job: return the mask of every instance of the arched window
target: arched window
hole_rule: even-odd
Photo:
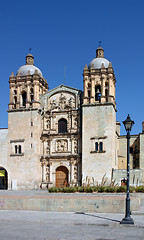
[[[63,118],[59,120],[58,123],[58,133],[66,133],[67,131],[67,120]]]
[[[27,95],[26,91],[25,93],[24,91],[22,94],[22,106],[26,107]]]
[[[17,145],[15,145],[15,154],[17,154]]]
[[[99,151],[103,151],[103,142],[100,142],[99,145]]]
[[[21,155],[21,145],[19,145],[19,152]]]
[[[101,86],[100,85],[96,85],[95,88],[95,101],[99,101],[101,97]]]
[[[98,142],[96,142],[95,145],[95,151],[98,151]]]
[[[32,102],[34,99],[33,89],[31,87],[30,92],[30,101]]]
[[[91,92],[92,91],[88,90],[88,95],[89,99],[91,96]]]
[[[105,92],[106,102],[108,102],[108,82],[106,82],[105,85]]]

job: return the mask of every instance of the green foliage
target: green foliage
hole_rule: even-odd
[[[117,187],[116,188],[116,192],[120,193],[121,192],[126,192],[126,186],[119,186]]]
[[[140,192],[144,193],[144,186],[137,186],[135,190],[136,192]]]
[[[114,186],[106,186],[105,188],[105,192],[109,193],[113,193],[116,192],[116,187]]]
[[[134,186],[130,186],[129,188],[129,192],[132,193],[136,191],[136,188]]]
[[[97,191],[101,193],[104,192],[105,192],[105,187],[103,186],[98,186],[98,187]]]
[[[98,192],[98,186],[93,186],[92,189],[93,187],[93,192]]]
[[[88,193],[92,193],[93,191],[93,187],[89,186],[87,187],[86,187],[85,191]]]
[[[122,193],[126,192],[126,186],[116,186],[112,185],[108,186],[98,185],[100,186],[96,185],[98,186],[85,186],[69,187],[61,188],[53,187],[48,189],[49,192],[52,193],[57,193],[61,192],[66,193],[73,193],[78,192],[82,193],[83,192],[90,193],[94,192],[103,193],[101,192],[113,193],[117,192],[118,193]],[[131,194],[132,193],[135,192],[140,192],[144,193],[144,186],[138,186],[135,188],[134,186],[130,186],[129,190]]]
[[[58,188],[56,187],[52,187],[47,190],[51,193],[58,192]]]
[[[84,192],[85,190],[86,189],[82,186],[77,186],[79,187],[75,187],[77,188],[77,192]]]

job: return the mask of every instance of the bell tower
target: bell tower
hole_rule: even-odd
[[[9,110],[18,109],[38,108],[40,106],[39,97],[40,94],[44,94],[48,89],[48,85],[46,80],[42,75],[40,69],[34,66],[34,58],[32,54],[28,54],[26,57],[26,61],[25,65],[21,66],[17,72],[16,76],[12,73],[9,79],[10,95],[10,97]]]
[[[8,114],[8,156],[10,169],[14,170],[9,177],[10,181],[17,181],[17,189],[23,189],[28,188],[30,189],[35,187],[38,188],[41,181],[41,172],[40,155],[42,146],[40,138],[42,130],[41,127],[41,116],[39,112],[40,104],[40,95],[45,93],[48,89],[48,85],[46,79],[45,80],[40,69],[34,66],[34,59],[33,55],[29,54],[26,57],[26,61],[25,65],[21,66],[18,70],[16,76],[12,73],[9,79],[10,95],[10,100]],[[10,177],[13,176],[13,179]]]
[[[108,179],[109,182],[111,179],[112,168],[116,166],[116,114],[115,89],[115,85],[116,81],[114,71],[112,65],[108,60],[104,58],[104,51],[102,47],[99,47],[96,51],[96,57],[90,62],[89,66],[85,65],[83,72],[83,88],[84,94],[82,110],[82,123],[83,121],[82,130],[82,164],[83,182],[85,182],[87,178],[93,178],[96,182],[100,183],[104,174]]]
[[[89,67],[85,66],[83,73],[84,94],[84,104],[88,104],[87,103],[91,104],[100,102],[103,103],[107,102],[112,103],[116,106],[115,97],[115,84],[116,82],[114,73],[112,65],[108,60],[104,58],[104,52],[103,48],[99,47],[96,51],[96,58],[93,59],[89,65]]]

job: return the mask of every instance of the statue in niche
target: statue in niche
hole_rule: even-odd
[[[59,99],[59,107],[60,109],[64,109],[66,104],[66,98],[63,94],[62,92]]]
[[[49,181],[50,181],[50,167],[51,166],[47,165],[46,170],[46,180]]]
[[[46,149],[46,153],[49,154],[50,154],[50,141],[47,141]]]

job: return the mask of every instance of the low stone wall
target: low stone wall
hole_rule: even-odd
[[[86,194],[88,195],[82,194],[66,194],[68,195],[62,194],[64,195],[58,194],[53,194],[55,195],[41,196],[1,196],[0,199],[0,210],[26,210],[43,211],[66,212],[79,212],[112,213],[125,213],[125,195],[96,195]],[[132,196],[131,199],[131,211],[137,211],[140,209],[141,203],[141,199],[138,197]]]

